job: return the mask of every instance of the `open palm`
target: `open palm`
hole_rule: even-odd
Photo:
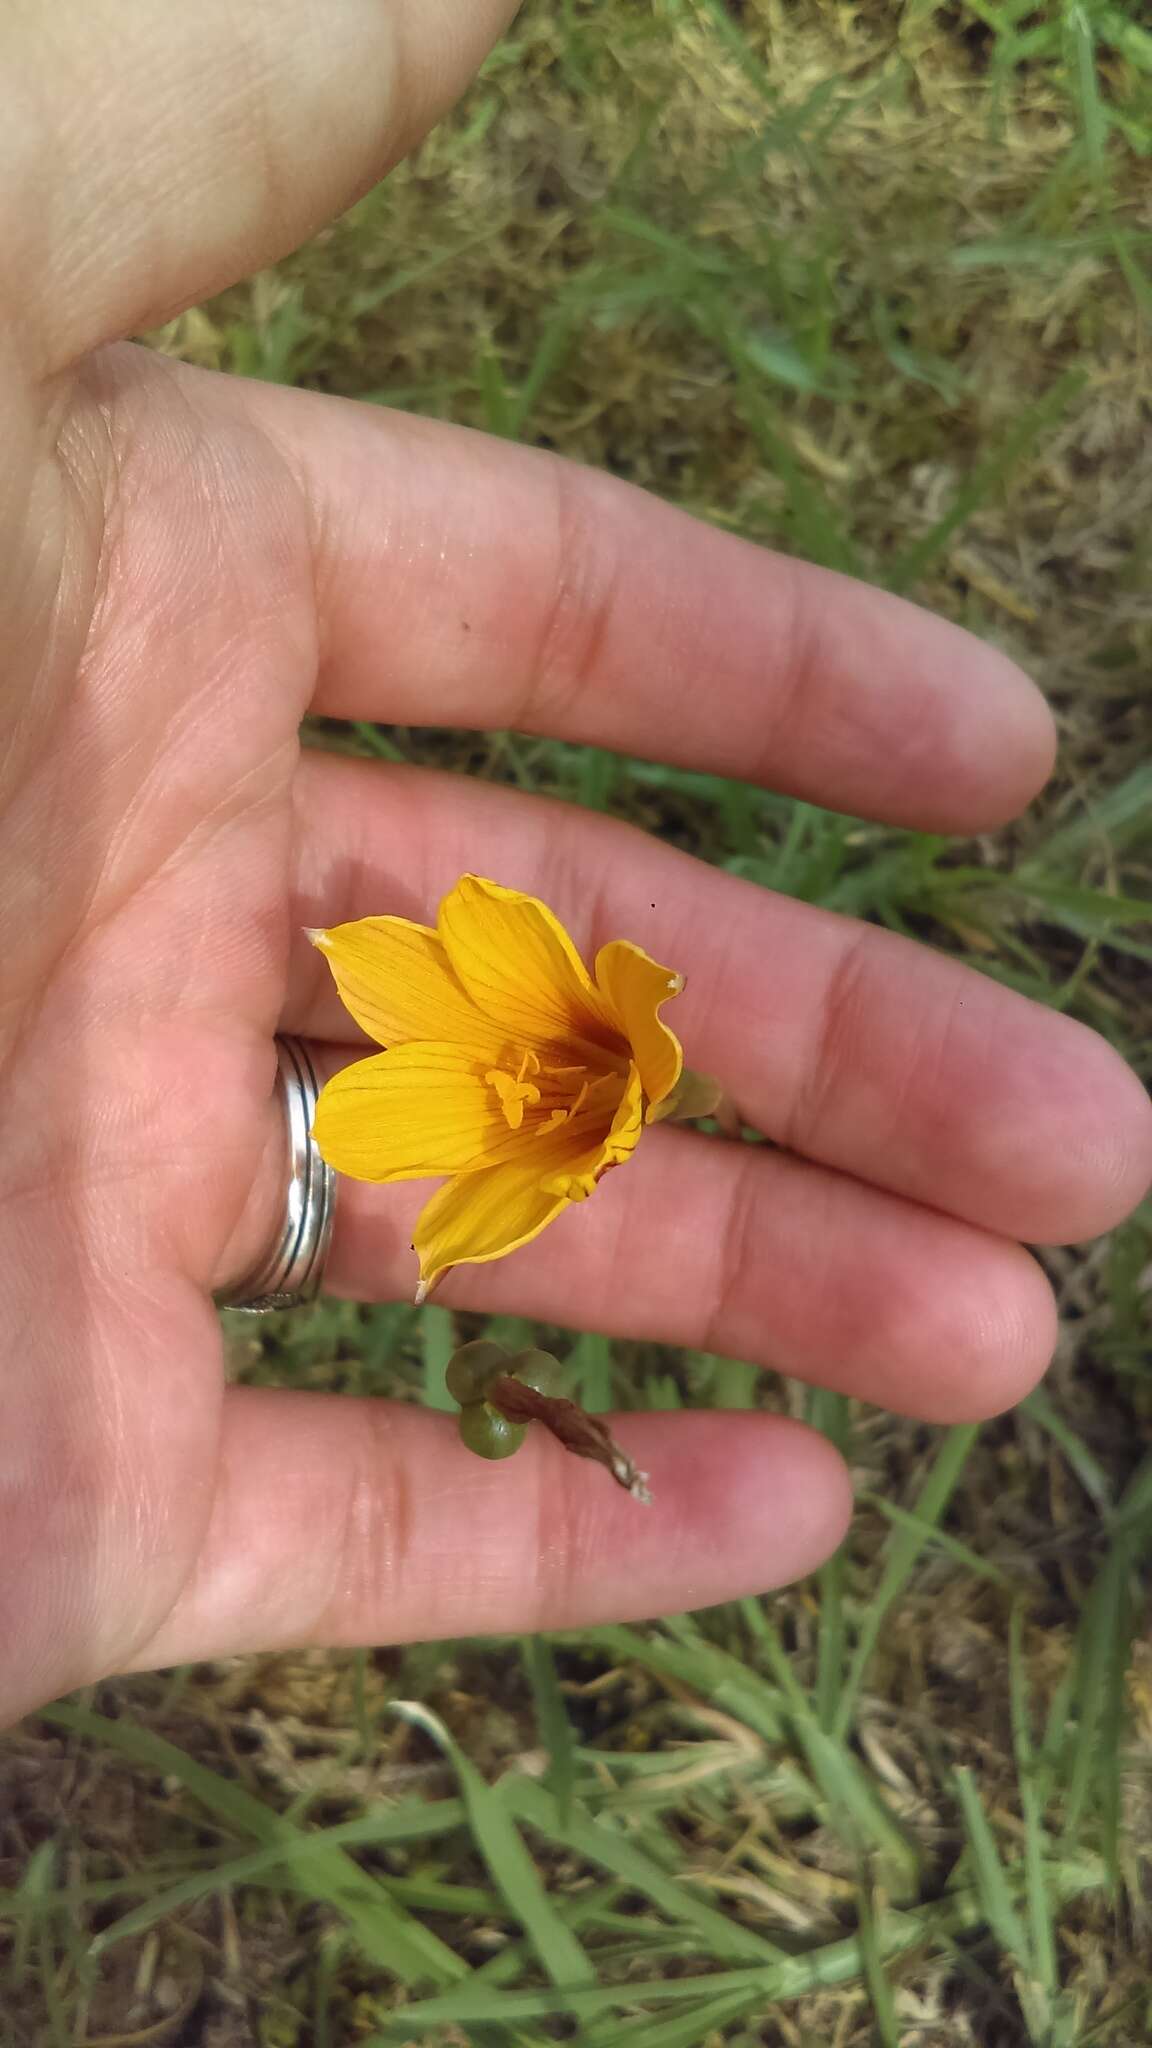
[[[628,1417],[619,1432],[653,1476],[658,1502],[646,1514],[543,1441],[497,1471],[468,1458],[445,1419],[413,1409],[225,1387],[212,1292],[255,1262],[277,1228],[285,1175],[273,1082],[277,1028],[307,1035],[329,1071],[360,1047],[302,928],[389,910],[421,919],[468,868],[543,896],[584,946],[629,937],[688,977],[675,1022],[691,1064],[721,1077],[772,1149],[657,1129],[593,1200],[505,1265],[456,1272],[443,1298],[728,1351],[937,1420],[994,1412],[1030,1386],[1052,1350],[1052,1305],[1041,1270],[1019,1244],[1106,1229],[1140,1196],[1152,1155],[1147,1104],[1132,1077],[1093,1035],[902,941],[734,882],[618,824],[444,776],[299,751],[304,713],[548,732],[745,776],[849,810],[942,830],[987,826],[1028,800],[1051,763],[1051,722],[1030,684],[993,652],[895,600],[720,536],[610,480],[431,423],[191,371],[114,340],[270,259],[371,182],[456,91],[509,4],[332,5],[320,32],[303,0],[243,11],[213,0],[176,25],[142,8],[135,29],[120,0],[72,0],[54,13],[56,105],[31,92],[22,171],[41,199],[1,277],[0,430],[12,460],[0,487],[0,599],[11,662],[0,692],[0,1308],[8,1383],[0,1488],[0,1709],[9,1713],[107,1671],[252,1647],[522,1627],[699,1604],[805,1571],[837,1541],[847,1512],[846,1476],[823,1441],[776,1417]],[[415,1190],[344,1186],[328,1284],[367,1299],[412,1292]],[[5,30],[14,104],[43,63],[28,26]],[[146,112],[131,78],[147,78],[164,122]]]

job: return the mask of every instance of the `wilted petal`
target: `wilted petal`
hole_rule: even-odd
[[[312,1129],[322,1156],[330,1165],[353,1178],[377,1183],[470,1172],[517,1149],[495,1092],[484,1080],[482,1067],[465,1048],[446,1044],[408,1043],[343,1068],[321,1091]]]
[[[549,909],[531,896],[470,875],[464,877],[440,904],[438,926],[452,969],[469,996],[487,1017],[527,1044],[584,1041],[618,1053],[625,1049],[569,936]]]
[[[683,1052],[676,1037],[658,1018],[659,1007],[683,989],[683,978],[653,961],[638,945],[620,939],[603,946],[597,955],[595,965],[596,984],[618,1026],[631,1048],[651,1114],[676,1085],[683,1065]]]
[[[491,1063],[501,1057],[507,1036],[471,1000],[452,970],[442,941],[435,931],[397,916],[363,918],[312,934],[314,943],[327,958],[342,1001],[360,1027],[380,1044],[391,1047],[411,1040],[465,1045]]]

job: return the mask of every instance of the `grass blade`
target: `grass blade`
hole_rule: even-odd
[[[611,1346],[609,1340],[595,1333],[585,1333],[578,1338],[567,1360],[565,1390],[574,1395],[590,1413],[605,1413],[613,1408],[613,1375]]]
[[[1080,814],[1045,835],[1042,854],[1036,859],[1042,875],[1088,853],[1107,852],[1110,847],[1146,832],[1152,809],[1152,763],[1139,766],[1106,793],[1093,797]],[[1034,862],[1022,863],[1023,872],[1028,873]]]
[[[943,552],[950,540],[1011,474],[1041,434],[1061,418],[1073,398],[1085,387],[1086,373],[1075,369],[1067,371],[1036,404],[1024,410],[1014,427],[982,462],[978,463],[957,493],[951,507],[898,558],[888,579],[888,587],[897,594],[909,591]]]
[[[1070,1761],[1066,1765],[1065,1842],[1074,1842],[1091,1800],[1102,1816],[1106,1857],[1114,1886],[1119,1880],[1120,1797],[1120,1755],[1127,1708],[1125,1686],[1135,1628],[1135,1608],[1131,1580],[1136,1567],[1152,1544],[1152,1454],[1148,1454],[1137,1469],[1118,1504],[1112,1543],[1086,1601],[1076,1642],[1075,1683],[1072,1691],[1073,1733]],[[1062,1733],[1050,1720],[1044,1748],[1049,1759],[1058,1751]]]
[[[860,1762],[841,1737],[823,1728],[774,1629],[753,1601],[745,1606],[755,1617],[758,1637],[786,1700],[794,1734],[825,1803],[829,1823],[859,1856],[875,1852],[881,1861],[887,1889],[898,1898],[908,1897],[916,1888],[920,1860],[914,1846],[901,1829]]]
[[[147,1771],[175,1778],[225,1825],[280,1852],[287,1881],[299,1891],[343,1914],[368,1959],[408,1983],[451,1983],[469,1975],[468,1966],[432,1932],[390,1899],[386,1891],[339,1848],[327,1845],[306,1855],[297,1866],[292,1853],[311,1838],[247,1791],[212,1772],[169,1741],[132,1722],[110,1719],[73,1704],[57,1703],[40,1711],[41,1719],[102,1746],[116,1750]]]
[[[816,1714],[820,1727],[830,1733],[835,1726],[844,1679],[846,1634],[845,1597],[849,1555],[847,1542],[842,1543],[817,1574],[820,1608],[815,1695]],[[809,1405],[809,1422],[833,1443],[847,1463],[851,1463],[851,1427],[849,1403],[844,1396],[817,1389]]]
[[[900,2048],[901,2037],[892,1988],[887,1974],[878,1936],[877,1918],[869,1888],[865,1883],[859,1887],[859,1935],[861,1958],[882,2048]]]
[[[1072,1470],[1099,1511],[1106,1515],[1112,1506],[1112,1487],[1103,1467],[1060,1413],[1050,1394],[1042,1386],[1033,1390],[1023,1403],[1023,1412],[1038,1423],[1051,1437],[1063,1454]]]
[[[523,1664],[532,1690],[538,1731],[550,1758],[547,1783],[556,1800],[561,1819],[565,1823],[570,1813],[576,1773],[576,1745],[573,1731],[558,1681],[551,1647],[542,1636],[524,1637],[521,1650]]]
[[[760,2001],[760,1991],[754,1989],[727,1993],[696,2006],[686,2013],[654,2020],[647,2018],[631,2023],[614,2019],[605,2027],[595,2027],[582,2034],[580,2048],[700,2048],[701,2043],[712,2041],[720,2029],[737,2019]]]
[[[937,1525],[925,1521],[923,1517],[903,1508],[879,1495],[866,1491],[857,1496],[862,1503],[870,1506],[898,1528],[922,1540],[923,1550],[934,1550],[949,1555],[969,1573],[1005,1588],[1012,1583],[1001,1570]]]
[[[231,1890],[245,1884],[271,1883],[287,1865],[297,1876],[334,1845],[374,1845],[418,1839],[418,1832],[407,1815],[402,1827],[389,1828],[390,1814],[367,1817],[300,1835],[298,1847],[287,1850],[279,1844],[196,1871],[149,1897],[95,1936],[90,1946],[91,1954],[99,1954],[123,1940],[137,1936],[175,1912],[218,1891]],[[465,1887],[436,1885],[420,1880],[381,1879],[391,1896],[423,1910],[450,1910],[446,1897],[452,1894],[451,1909],[464,1912],[493,1911],[493,1900]],[[432,1809],[437,1819],[436,1833],[445,1831],[439,1808],[453,1809],[452,1826],[458,1828],[467,1820],[462,1801],[440,1801]],[[124,1880],[117,1889],[139,1889],[139,1882]]]
[[[889,1613],[909,1581],[928,1539],[928,1532],[940,1522],[978,1435],[978,1424],[965,1424],[947,1430],[916,1503],[916,1527],[895,1531],[889,1544],[884,1572],[866,1611],[842,1693],[833,1733],[841,1741],[848,1733],[865,1676]]]
[[[518,2023],[565,2016],[580,2020],[597,2019],[624,2006],[692,2003],[705,1992],[715,1997],[748,1995],[749,2006],[761,2011],[776,2001],[799,1998],[812,1991],[859,1982],[863,1971],[859,1938],[854,1934],[801,1954],[785,1956],[768,1965],[717,1972],[705,1978],[661,1978],[559,1993],[556,1989],[492,1992],[472,1984],[404,2007],[360,2048],[381,2048],[432,2026]],[[878,1951],[886,1963],[921,1947],[926,1941],[952,1939],[988,1924],[984,1904],[975,1886],[911,1912],[888,1911],[877,1917],[875,1938]],[[1061,1904],[1100,1885],[1103,1873],[1097,1864],[1071,1861],[1055,1864],[1049,1879]]]
[[[981,1901],[984,1917],[1003,1950],[1021,1966],[1030,1969],[1029,1945],[980,1797],[970,1772],[965,1766],[956,1770],[956,1787],[969,1845],[976,1891]]]
[[[457,1404],[447,1390],[446,1372],[456,1347],[454,1318],[449,1310],[432,1304],[425,1306],[421,1314],[420,1331],[424,1371],[424,1401],[430,1408],[457,1414]]]
[[[1021,1612],[1018,1603],[1011,1612],[1009,1640],[1010,1704],[1014,1746],[1025,1832],[1025,1884],[1032,1971],[1049,2010],[1059,1990],[1052,1908],[1047,1886],[1044,1859],[1046,1842],[1028,1705]]]
[[[524,1929],[553,1984],[562,1987],[594,1984],[597,1976],[586,1953],[549,1898],[538,1871],[504,1804],[463,1752],[442,1721],[427,1708],[417,1702],[395,1702],[394,1711],[429,1735],[449,1758],[458,1777],[462,1797],[477,1847],[511,1913]]]
[[[11,1948],[6,1960],[4,1979],[10,1988],[19,1986],[29,1966],[29,1955],[35,1927],[48,1911],[48,1902],[52,1896],[58,1845],[50,1840],[40,1844],[29,1857],[13,1900],[18,1910],[11,1939]]]
[[[607,1819],[592,1819],[576,1808],[567,1821],[562,1821],[557,1803],[545,1787],[521,1775],[508,1775],[495,1790],[509,1809],[548,1838],[599,1865],[645,1896],[675,1922],[686,1924],[704,1941],[707,1952],[728,1961],[773,1958],[780,1952],[766,1938],[696,1898],[687,1883],[666,1873],[655,1860]]]
[[[724,1712],[730,1713],[767,1741],[777,1741],[785,1731],[785,1719],[778,1696],[743,1663],[700,1636],[680,1619],[666,1620],[662,1628],[645,1634],[618,1624],[595,1627],[561,1639],[602,1649],[621,1663],[631,1662],[682,1682]],[[670,1633],[673,1628],[684,1629],[684,1640],[676,1641]]]

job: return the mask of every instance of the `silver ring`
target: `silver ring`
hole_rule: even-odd
[[[257,1314],[294,1307],[314,1299],[321,1287],[333,1229],[336,1194],[336,1173],[321,1157],[310,1131],[321,1087],[305,1044],[296,1037],[277,1037],[278,1089],[285,1113],[289,1171],[284,1220],[276,1242],[269,1254],[240,1284],[215,1297],[218,1306]]]

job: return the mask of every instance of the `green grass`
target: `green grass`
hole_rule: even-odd
[[[494,1338],[554,1345],[587,1408],[767,1404],[805,1414],[851,1457],[859,1510],[846,1548],[805,1588],[702,1615],[522,1642],[260,1660],[115,1684],[28,1723],[0,1763],[0,2042],[162,2038],[166,2014],[264,2048],[371,2042],[522,2044],[577,2038],[589,2048],[808,2043],[1130,2048],[1152,2027],[1141,1866],[1152,1828],[1152,1665],[1140,1633],[1140,1577],[1152,1538],[1152,1464],[1137,1458],[1152,1412],[1147,1295],[1152,1209],[1103,1242],[1047,1261],[1067,1319],[1058,1368],[1017,1415],[979,1430],[933,1431],[774,1383],[741,1363],[501,1320]],[[1047,686],[1062,726],[1062,766],[1048,798],[1012,830],[968,844],[878,828],[712,777],[535,739],[357,727],[312,736],[392,761],[431,760],[626,816],[752,881],[925,938],[1105,1031],[1148,1074],[1152,1029],[1152,833],[1147,392],[1152,250],[1152,42],[1140,4],[801,0],[536,0],[422,158],[285,265],[172,324],[155,345],[229,370],[408,406],[609,466],[723,526],[902,589],[1009,647]],[[444,1367],[461,1330],[447,1310],[329,1304],[229,1336],[245,1378],[445,1405]]]

